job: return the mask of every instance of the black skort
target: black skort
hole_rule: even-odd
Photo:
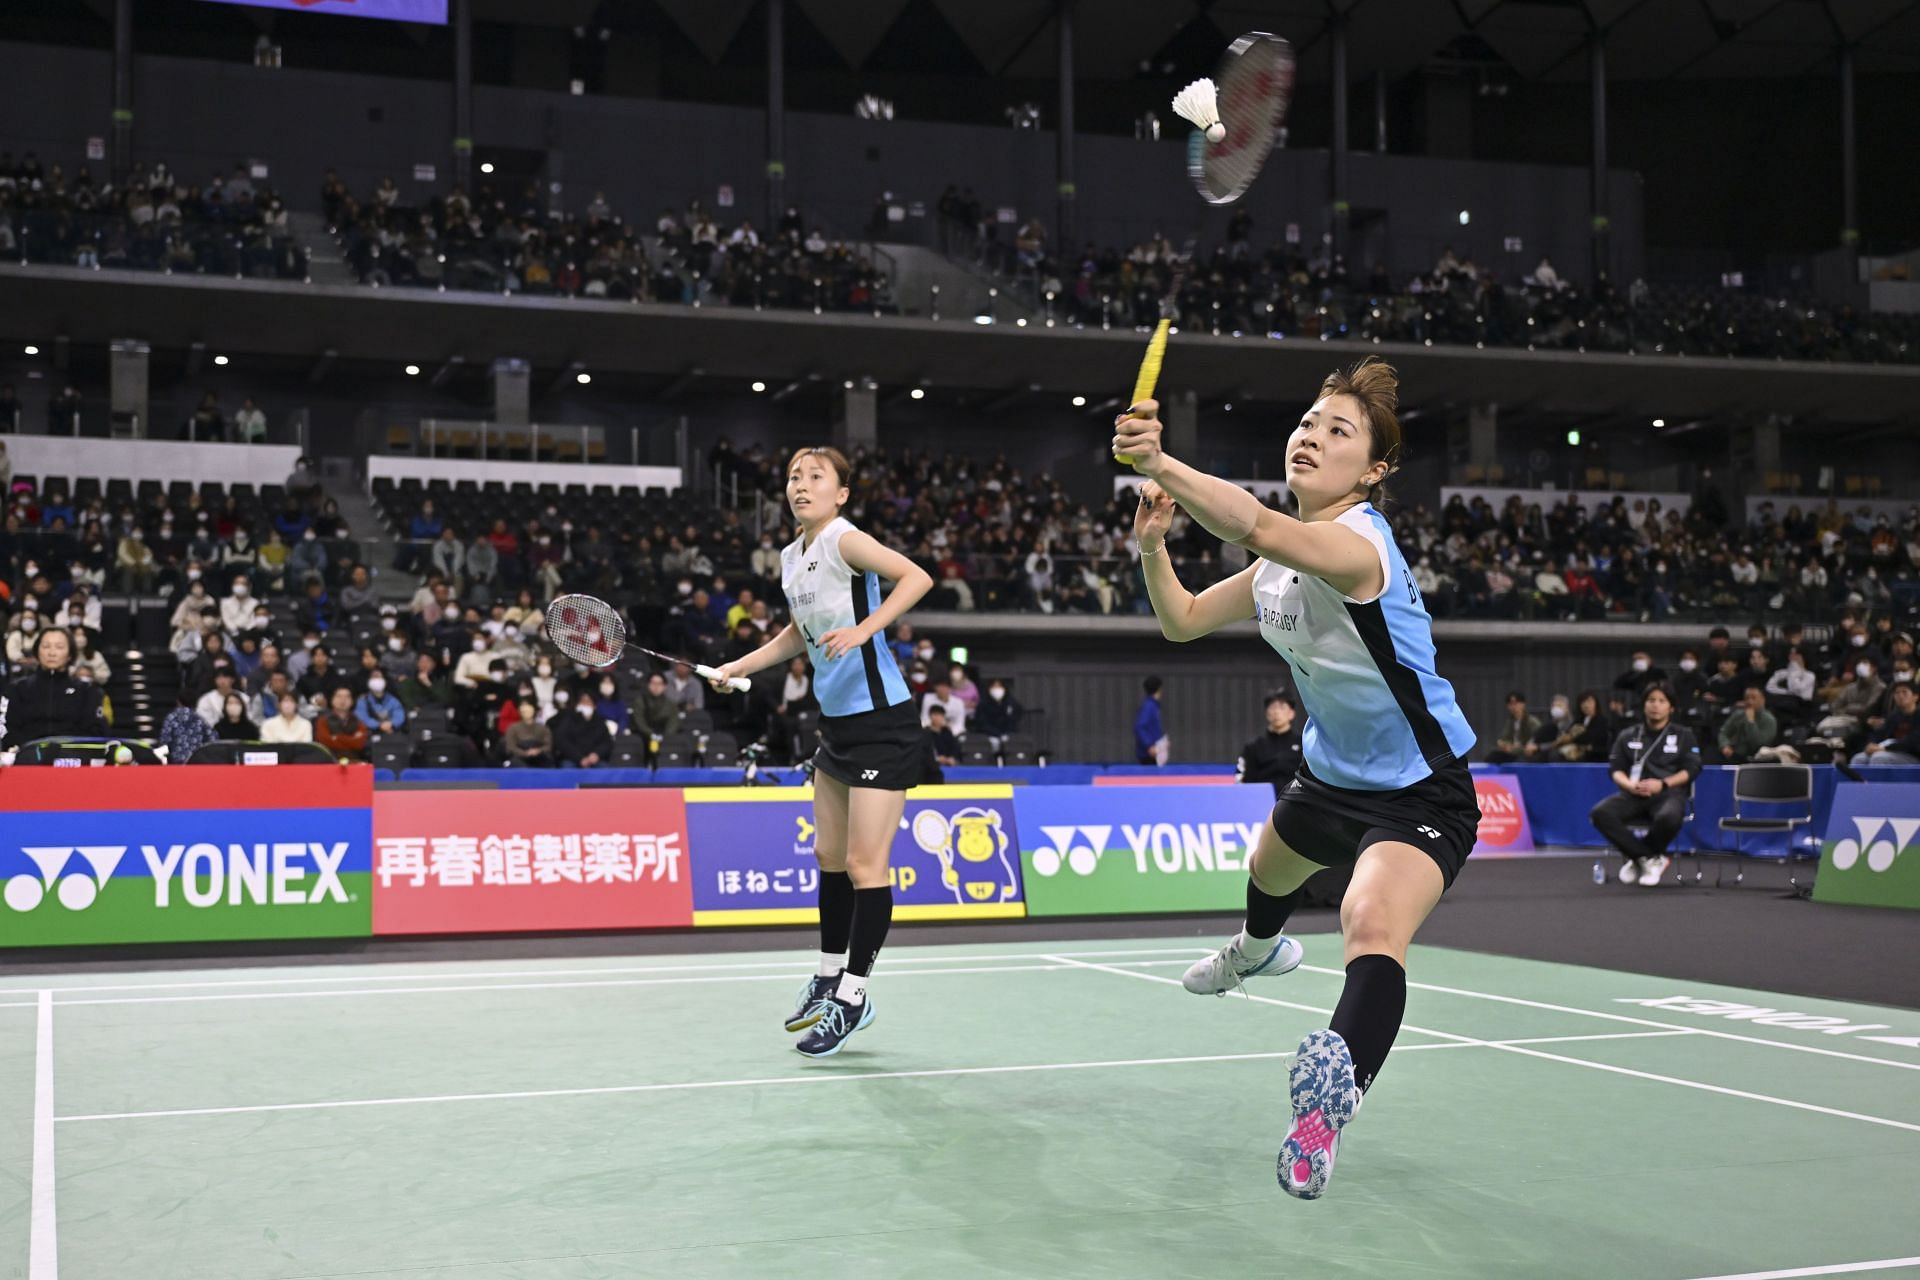
[[[812,761],[816,769],[849,786],[902,792],[920,784],[927,753],[927,739],[912,701],[877,710],[839,717],[820,717],[820,743]]]
[[[1304,763],[1273,809],[1271,820],[1276,833],[1289,848],[1311,861],[1328,867],[1352,864],[1374,843],[1396,841],[1418,846],[1437,863],[1449,888],[1476,844],[1480,812],[1469,768],[1456,759],[1415,785],[1395,790],[1357,791],[1333,786],[1317,778]]]

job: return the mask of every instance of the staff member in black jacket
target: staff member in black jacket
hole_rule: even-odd
[[[1302,762],[1300,734],[1294,728],[1296,708],[1283,693],[1268,694],[1265,704],[1266,731],[1243,746],[1237,764],[1239,780],[1245,783],[1271,783],[1277,797],[1293,779]]]
[[[1691,730],[1673,720],[1673,700],[1664,684],[1653,684],[1644,691],[1642,720],[1623,729],[1614,740],[1610,758],[1611,776],[1620,792],[1597,804],[1590,813],[1594,827],[1626,858],[1619,875],[1623,883],[1655,886],[1671,862],[1665,851],[1684,823],[1690,789],[1701,768],[1700,750]],[[1634,836],[1628,824],[1645,823],[1648,828],[1644,841]]]
[[[73,646],[66,630],[52,627],[39,635],[35,648],[38,669],[10,683],[0,704],[0,744],[13,749],[35,739],[57,735],[104,736],[108,728],[103,712],[101,691],[97,686],[75,679],[69,669]]]

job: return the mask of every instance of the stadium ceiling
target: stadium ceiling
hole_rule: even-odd
[[[1585,45],[1593,32],[1605,34],[1609,76],[1615,81],[1806,76],[1833,70],[1840,46],[1853,47],[1859,74],[1920,73],[1920,0],[1078,0],[1075,32],[1076,64],[1088,79],[1125,79],[1207,65],[1233,37],[1253,29],[1284,34],[1302,50],[1302,72],[1309,80],[1327,75],[1329,32],[1336,21],[1347,22],[1352,73],[1398,77],[1422,70],[1524,80],[1577,81],[1586,77]],[[788,23],[804,22],[855,72],[882,61],[894,70],[926,57],[949,67],[957,49],[984,76],[1045,80],[1056,74],[1056,0],[789,0]],[[725,62],[738,41],[754,42],[764,0],[473,0],[477,20],[513,25],[641,30],[663,21],[674,24],[711,63]]]

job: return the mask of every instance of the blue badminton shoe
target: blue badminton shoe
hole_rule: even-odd
[[[839,981],[839,973],[829,976],[815,975],[802,987],[793,1010],[784,1020],[784,1029],[789,1032],[798,1032],[813,1026],[821,1016],[821,1005],[831,997]]]
[[[830,1056],[838,1052],[853,1033],[871,1024],[874,1019],[874,1001],[869,993],[860,1005],[850,1005],[831,995],[819,1005],[820,1014],[808,1032],[796,1045],[797,1050],[807,1056],[817,1058]]]

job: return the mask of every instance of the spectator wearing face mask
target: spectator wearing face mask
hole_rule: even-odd
[[[116,550],[116,563],[122,588],[130,592],[143,593],[151,590],[157,568],[153,550],[146,544],[144,531],[134,524],[119,539]]]
[[[971,679],[965,668],[957,663],[948,670],[948,683],[953,697],[958,699],[964,706],[969,720],[976,714],[981,695],[979,688]]]
[[[987,735],[997,751],[1007,736],[1018,732],[1023,709],[1011,695],[1004,680],[996,678],[988,680],[985,698],[981,700],[970,721],[973,732]]]
[[[1850,760],[1852,766],[1920,765],[1920,690],[1910,681],[1891,685],[1889,710],[1883,721],[1873,728],[1868,743]]]
[[[490,653],[491,637],[483,632],[476,632],[470,640],[468,650],[461,654],[456,664],[452,681],[457,688],[470,691],[476,689],[488,680],[488,671],[494,656]]]
[[[231,581],[230,595],[219,602],[222,624],[228,636],[236,636],[251,629],[254,608],[249,579],[243,575],[235,575]]]
[[[1876,666],[1869,657],[1862,655],[1856,658],[1852,668],[1818,691],[1819,695],[1827,704],[1827,713],[1815,726],[1817,736],[1836,742],[1850,741],[1858,736],[1884,696],[1886,687],[1879,677]]]
[[[227,698],[238,691],[238,681],[231,667],[220,667],[213,672],[213,687],[199,697],[196,708],[202,719],[211,727],[217,727],[223,715]]]
[[[1531,740],[1523,747],[1521,757],[1525,762],[1546,762],[1561,760],[1560,749],[1569,739],[1568,735],[1572,720],[1571,703],[1565,694],[1555,694],[1550,700],[1547,717],[1543,720]]]
[[[583,691],[570,712],[556,714],[550,725],[553,731],[555,755],[563,767],[593,768],[601,764],[611,751],[612,737],[607,721],[600,717],[594,694]]]
[[[593,687],[595,691],[595,705],[601,718],[609,725],[610,732],[616,735],[626,733],[630,730],[631,718],[628,709],[621,697],[618,682],[610,672],[603,672]]]
[[[536,703],[540,710],[543,722],[553,715],[557,706],[566,705],[555,701],[559,688],[552,659],[543,655],[534,665],[531,683],[534,691]]]
[[[387,679],[383,673],[376,672],[366,679],[366,691],[355,704],[354,713],[369,730],[385,734],[395,733],[405,725],[407,717],[406,709],[398,697],[389,691]]]
[[[1675,672],[1670,682],[1670,687],[1674,697],[1676,718],[1688,723],[1697,723],[1704,713],[1704,699],[1709,673],[1701,671],[1700,656],[1697,651],[1690,648],[1681,651]]]
[[[1611,687],[1628,695],[1630,704],[1639,705],[1645,690],[1655,684],[1664,684],[1667,678],[1665,670],[1653,664],[1650,654],[1643,650],[1635,650],[1631,656],[1629,668],[1615,679]]]
[[[1803,723],[1811,712],[1817,679],[1807,665],[1803,651],[1796,646],[1786,652],[1782,666],[1771,675],[1763,690],[1768,707],[1790,723]]]
[[[396,630],[387,633],[380,658],[380,666],[392,685],[397,687],[400,682],[411,677],[415,670],[419,656],[412,648],[408,639],[402,631]]]
[[[214,726],[215,738],[222,741],[253,741],[258,739],[260,730],[258,725],[249,717],[245,699],[237,693],[229,693],[223,702],[221,716]]]

